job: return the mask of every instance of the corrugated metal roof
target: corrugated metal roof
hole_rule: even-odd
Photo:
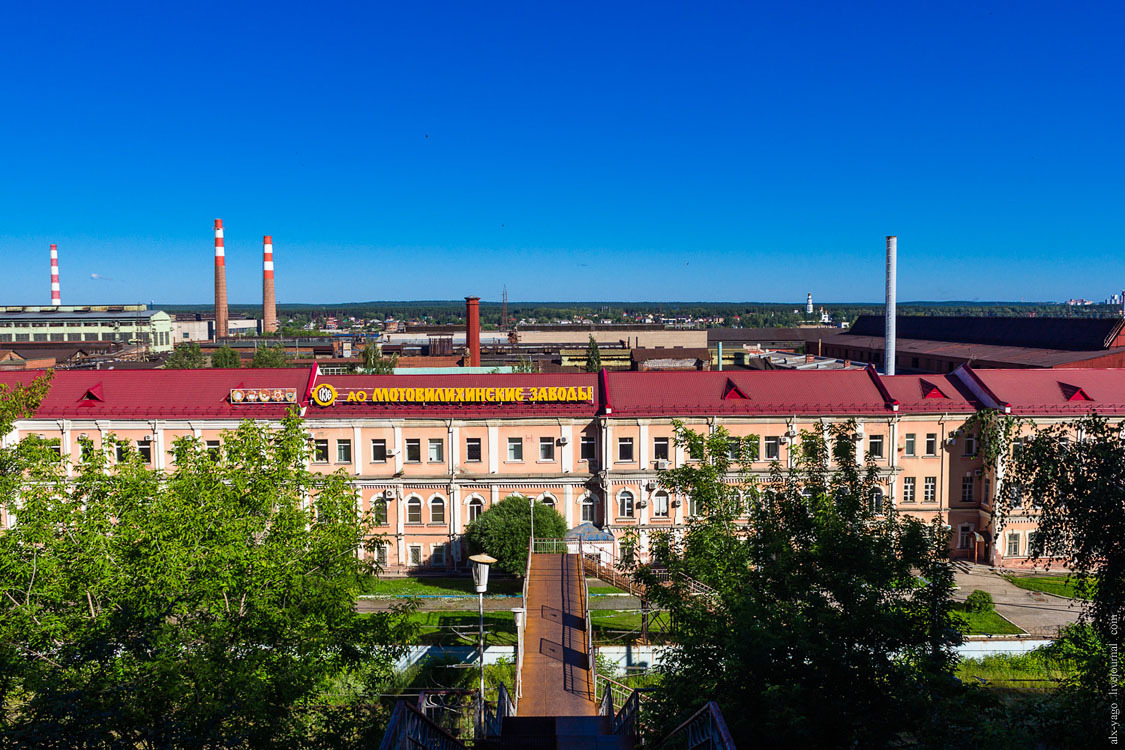
[[[35,320],[96,320],[101,319],[124,320],[134,320],[140,318],[149,318],[162,313],[158,310],[145,310],[141,311],[116,311],[60,312],[49,311],[37,312],[0,312],[0,321],[14,321],[12,322]]]
[[[896,334],[901,339],[916,339],[988,345],[1076,351],[1108,349],[1121,331],[1124,320],[1120,318],[1040,318],[896,315]],[[848,335],[880,337],[884,336],[884,318],[880,315],[861,315],[849,331]]]
[[[910,375],[880,376],[880,380],[891,396],[898,404],[900,413],[971,413],[981,408],[981,404],[974,398],[969,390],[956,378],[948,375],[937,374],[935,375]]]
[[[1009,404],[1013,414],[1061,415],[1078,416],[1093,411],[1103,414],[1125,415],[1125,369],[1060,368],[1048,370],[999,370],[973,369],[973,374],[1003,403]],[[1090,400],[1075,397],[1075,389],[1080,389]]]

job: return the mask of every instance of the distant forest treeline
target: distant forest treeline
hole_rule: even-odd
[[[648,315],[656,317],[723,318],[726,326],[757,327],[786,327],[808,322],[802,303],[667,302],[508,302],[508,313],[510,321],[531,320],[543,323],[584,318],[617,322],[635,321]],[[300,322],[327,317],[347,318],[416,320],[432,324],[451,324],[464,322],[464,301],[374,301],[367,302],[328,304],[278,304],[278,314],[281,319]],[[1108,317],[1120,315],[1120,308],[1112,305],[1072,306],[1054,303],[953,302],[905,302],[898,305],[899,315],[945,315],[1011,317]],[[853,322],[860,314],[882,314],[884,305],[864,303],[816,303],[816,313],[811,317],[818,320],[821,307],[836,321]],[[486,328],[500,325],[502,303],[481,301],[480,306],[481,322]],[[159,309],[172,313],[208,312],[213,305],[158,305]],[[261,305],[231,304],[230,313],[261,316]]]

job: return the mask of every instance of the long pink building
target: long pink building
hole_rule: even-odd
[[[946,375],[881,377],[874,371],[603,372],[599,374],[499,374],[324,376],[315,370],[59,371],[37,414],[18,422],[6,443],[32,433],[60,440],[65,452],[77,458],[84,442],[98,448],[114,437],[134,442],[155,469],[169,469],[173,441],[189,435],[214,445],[243,419],[277,422],[293,407],[301,410],[310,433],[314,471],[345,471],[353,480],[362,509],[372,511],[385,543],[377,554],[389,570],[414,571],[464,568],[464,527],[485,509],[511,493],[553,505],[572,529],[586,522],[618,536],[626,529],[638,529],[643,542],[652,531],[680,527],[697,510],[691,500],[659,488],[657,471],[693,460],[674,444],[673,419],[701,432],[723,427],[734,436],[757,441],[759,459],[749,470],[764,478],[775,461],[788,467],[799,432],[854,418],[858,424],[857,461],[869,452],[877,463],[885,497],[902,512],[948,524],[952,555],[1002,566],[1025,566],[1035,514],[1012,516],[1001,530],[993,517],[994,467],[985,467],[964,421],[980,408],[994,408],[1044,424],[1073,419],[1094,410],[1108,417],[1125,416],[1125,370],[975,370],[964,367]],[[36,372],[0,373],[0,383],[27,382]]]

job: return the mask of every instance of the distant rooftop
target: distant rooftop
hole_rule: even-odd
[[[1097,351],[1125,345],[1122,329],[1125,322],[1122,318],[1067,318],[936,316],[896,315],[896,334],[899,339],[914,339],[998,346],[1071,351]],[[883,337],[884,333],[884,318],[880,315],[861,315],[845,336]]]

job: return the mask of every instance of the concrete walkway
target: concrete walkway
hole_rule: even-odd
[[[983,590],[991,595],[999,614],[1030,634],[1054,638],[1061,627],[1076,622],[1081,610],[1081,602],[1017,587],[987,566],[956,562],[955,582],[959,589],[953,596],[958,601],[964,601],[973,590]]]

